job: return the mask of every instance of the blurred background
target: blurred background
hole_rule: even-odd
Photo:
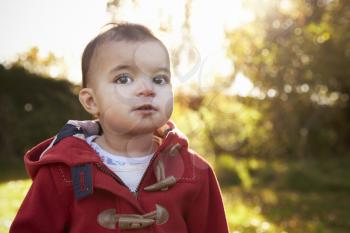
[[[77,96],[80,86],[80,57],[85,45],[110,22],[127,21],[146,25],[165,43],[171,53],[173,80],[176,97],[173,119],[177,125],[189,138],[192,147],[210,161],[215,169],[222,188],[229,225],[232,233],[298,233],[302,232],[319,233],[350,233],[350,101],[350,2],[346,0],[220,0],[213,1],[195,0],[162,1],[158,0],[89,0],[85,1],[53,0],[5,0],[0,2],[0,26],[1,30],[0,63],[0,233],[7,232],[14,216],[31,182],[26,175],[23,164],[23,153],[39,142],[53,135],[70,119],[91,119],[80,106]]]

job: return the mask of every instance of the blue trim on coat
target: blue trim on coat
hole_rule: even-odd
[[[76,199],[80,199],[88,196],[92,194],[93,192],[92,170],[92,165],[90,164],[85,164],[81,165],[78,165],[71,168],[72,180],[73,185],[73,189]]]
[[[84,134],[84,130],[80,127],[74,126],[76,125],[69,124],[65,124],[63,128],[61,129],[57,135],[57,136],[53,144],[54,145],[58,143],[61,140],[67,137],[72,136],[76,134]]]

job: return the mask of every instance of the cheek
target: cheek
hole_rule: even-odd
[[[135,100],[133,97],[134,90],[133,89],[131,86],[128,86],[114,85],[109,96],[110,99],[112,99],[111,102],[117,103],[121,105],[130,106],[132,106],[134,103],[135,105]]]
[[[132,88],[127,87],[123,87],[116,85],[112,86],[112,87],[105,91],[103,101],[104,108],[116,108],[127,109],[131,106],[133,106],[138,103],[132,95],[133,91]]]
[[[166,113],[168,117],[170,117],[173,111],[173,104],[174,106],[173,100],[173,96],[171,96],[166,103]]]
[[[165,118],[170,118],[171,115],[173,111],[173,93],[170,91],[166,92],[164,92],[161,96],[161,97],[162,113],[163,114]]]
[[[118,106],[116,109],[116,107],[110,108],[107,110],[105,112],[100,118],[101,123],[107,128],[110,133],[116,133],[117,135],[129,133],[136,127],[139,122],[131,119],[128,113],[128,109],[126,109],[123,107]]]

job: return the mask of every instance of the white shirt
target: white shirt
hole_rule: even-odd
[[[100,157],[104,164],[112,171],[122,180],[125,185],[127,185],[131,192],[135,192],[154,154],[151,154],[140,157],[128,157],[124,155],[111,154],[96,143],[94,141],[99,135],[94,135],[86,138],[86,142],[93,148]]]

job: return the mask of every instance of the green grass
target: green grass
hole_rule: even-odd
[[[268,161],[252,159],[248,160],[236,160],[225,156],[223,160],[226,167],[217,167],[218,174],[223,176],[224,183],[228,184],[224,190],[225,205],[230,226],[232,232],[239,233],[251,233],[255,232],[268,233],[346,233],[350,232],[350,158],[345,157],[325,158],[314,158],[294,160],[278,160]],[[226,170],[224,174],[220,173],[220,169]]]
[[[231,160],[227,156],[224,160],[227,167],[223,168],[218,160],[217,174],[221,176],[222,184],[226,184],[223,190],[224,199],[228,222],[232,233],[350,233],[350,158],[343,157],[333,158],[324,158],[297,160],[275,160],[271,161],[257,160]],[[0,233],[8,232],[8,228],[20,205],[31,183],[28,179],[13,181],[6,180],[0,183]],[[20,176],[16,175],[16,179]]]
[[[23,199],[31,184],[31,180],[27,179],[25,180],[8,181],[0,184],[0,233],[7,233],[10,225]]]
[[[270,189],[256,189],[249,191],[244,191],[239,188],[229,188],[224,191],[225,205],[229,223],[232,232],[241,233],[251,233],[256,232],[277,233],[283,232],[294,233],[348,233],[350,229],[350,200],[348,193],[339,193],[327,192],[323,193],[315,192],[302,193],[294,191],[281,191]]]

